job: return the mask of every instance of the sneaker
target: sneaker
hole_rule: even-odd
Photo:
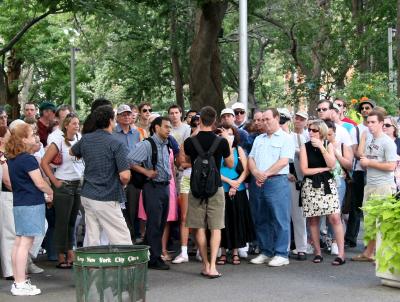
[[[258,256],[250,260],[250,263],[255,264],[262,264],[266,263],[271,260],[271,258],[263,254],[259,254]]]
[[[271,261],[268,262],[268,266],[273,267],[278,267],[282,266],[287,265],[289,264],[289,260],[290,259],[279,256],[274,256]]]
[[[30,274],[39,274],[44,272],[44,270],[36,265],[32,262],[31,262],[28,264],[27,271]]]
[[[41,294],[41,290],[39,289],[35,286],[31,284],[29,280],[27,280],[23,283],[18,285],[14,282],[11,288],[11,291],[12,295],[17,296],[31,296]]]
[[[189,262],[189,259],[187,255],[185,256],[181,254],[179,254],[173,261],[172,259],[172,263],[175,264],[179,264]]]
[[[246,259],[248,257],[248,253],[245,249],[244,251],[245,248],[241,249],[243,248],[239,248],[238,250],[238,254],[240,258]]]
[[[314,247],[309,243],[307,243],[306,255],[307,254],[314,254]]]
[[[338,246],[336,242],[333,242],[331,246],[331,255],[338,255],[339,253]]]
[[[200,254],[199,250],[197,250],[196,255],[196,260],[200,262],[202,262],[202,258]]]

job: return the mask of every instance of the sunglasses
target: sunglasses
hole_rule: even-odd
[[[73,118],[78,116],[74,113],[70,113],[66,115],[66,118]]]
[[[8,115],[0,115],[0,119],[7,119],[8,117]]]
[[[151,114],[152,110],[151,108],[149,109],[142,109],[142,113],[145,113],[150,112]]]
[[[389,128],[394,126],[391,124],[385,123],[384,125],[383,123],[383,127],[388,128]]]
[[[361,110],[371,110],[371,107],[367,106],[363,106],[362,108],[361,106]]]
[[[343,104],[338,103],[334,103],[339,107],[343,107]]]
[[[309,128],[308,129],[309,132],[318,133],[319,131],[319,129]]]
[[[316,111],[319,112],[325,112],[329,110],[328,108],[317,108]]]
[[[245,111],[243,110],[236,110],[238,111],[234,111],[235,115],[240,115],[238,114],[243,115],[245,114]]]

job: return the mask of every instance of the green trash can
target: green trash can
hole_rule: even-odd
[[[116,301],[120,302],[137,301],[145,301],[147,278],[147,264],[149,260],[149,247],[144,245],[110,245],[108,246],[101,246],[80,248],[76,250],[75,256],[74,267],[76,291],[76,297],[78,302],[103,302]]]

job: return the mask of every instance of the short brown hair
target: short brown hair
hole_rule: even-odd
[[[171,109],[177,109],[181,112],[179,113],[182,113],[182,107],[177,104],[174,104],[169,107],[167,112],[168,112],[169,115]]]
[[[149,102],[143,102],[139,104],[138,109],[139,113],[141,112],[143,107],[146,106],[152,107],[151,103]]]
[[[200,111],[200,119],[203,125],[207,127],[211,126],[215,123],[217,114],[214,108],[210,106],[204,106]]]
[[[271,111],[273,115],[274,118],[280,117],[280,114],[276,108],[274,108],[270,107],[272,108],[268,108],[264,111],[266,112],[267,111]]]
[[[14,158],[20,154],[25,152],[29,152],[30,151],[28,146],[23,143],[22,139],[24,138],[28,138],[29,131],[33,131],[30,125],[29,124],[23,123],[24,124],[19,124],[14,128],[11,131],[11,135],[6,144],[5,149],[7,157],[8,158]]]
[[[368,117],[372,116],[376,116],[379,122],[384,122],[384,118],[385,114],[381,111],[383,110],[375,109],[374,109],[369,113]]]

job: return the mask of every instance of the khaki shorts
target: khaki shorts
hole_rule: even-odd
[[[197,229],[201,228],[213,230],[221,229],[225,228],[225,198],[224,191],[222,187],[220,187],[215,195],[209,198],[207,204],[205,201],[201,202],[201,200],[194,197],[191,193],[189,193],[188,202],[187,220],[186,225],[188,227]]]
[[[385,184],[381,185],[366,185],[364,188],[363,205],[366,205],[366,203],[371,196],[372,195],[379,195],[383,197],[389,196],[396,192],[396,189],[394,184]]]
[[[182,178],[180,184],[180,193],[183,194],[188,194],[190,190],[190,176],[182,176]]]

